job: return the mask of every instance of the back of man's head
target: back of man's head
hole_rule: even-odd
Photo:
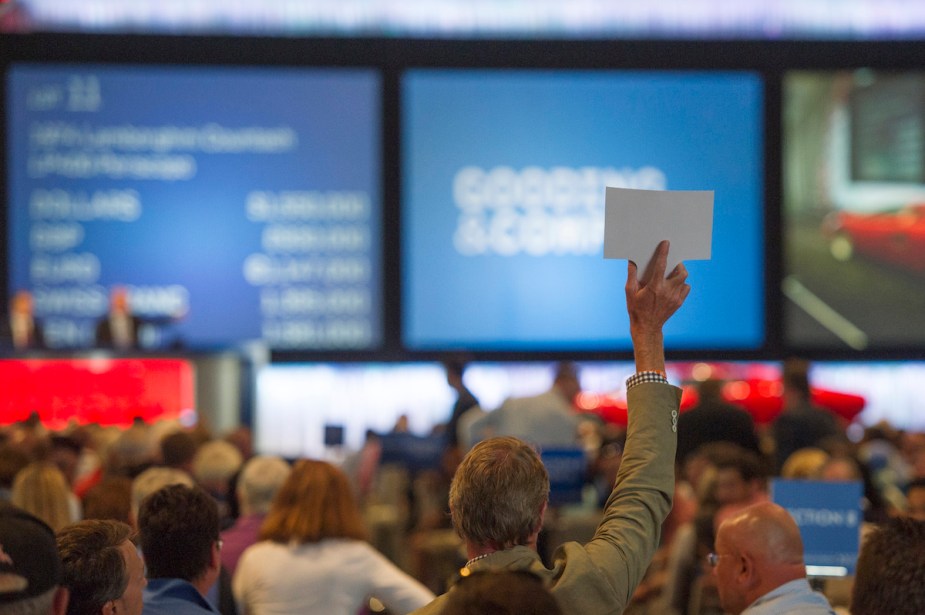
[[[925,522],[909,518],[895,518],[875,529],[865,537],[857,563],[852,593],[851,610],[852,615],[922,615],[925,611]]]
[[[291,471],[290,465],[278,456],[263,455],[254,457],[245,463],[237,485],[237,490],[242,510],[247,514],[266,514],[278,490],[288,477]]]
[[[182,469],[190,472],[197,449],[197,444],[195,439],[187,432],[182,430],[173,432],[162,437],[160,442],[161,460],[165,466]]]
[[[554,385],[568,400],[572,401],[581,391],[580,377],[578,368],[574,363],[568,362],[560,362],[556,367],[554,381]]]
[[[499,437],[485,440],[476,445],[465,457],[456,472],[450,488],[449,501],[454,526],[458,534],[467,542],[499,549],[525,544],[539,528],[549,493],[549,476],[536,451],[523,441],[512,437]]]
[[[171,485],[151,494],[142,501],[138,517],[140,542],[149,578],[177,578],[192,582],[201,578],[208,570],[211,562],[213,545],[219,540],[220,524],[217,505],[213,498],[200,488],[181,485]]]
[[[121,598],[125,592],[129,581],[128,571],[120,547],[132,536],[132,529],[129,525],[116,521],[95,519],[82,521],[68,526],[59,531],[57,538],[58,551],[64,567],[64,585],[71,591],[67,615],[99,615],[107,602]]]
[[[64,613],[67,603],[67,590],[60,587],[63,580],[63,572],[51,528],[37,518],[15,507],[5,504],[0,507],[0,615],[15,614],[42,615]]]

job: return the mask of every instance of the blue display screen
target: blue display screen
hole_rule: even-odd
[[[402,81],[402,259],[404,344],[413,349],[554,350],[626,349],[630,346],[624,296],[625,262],[603,260],[604,187],[715,191],[712,260],[688,262],[692,296],[666,327],[666,345],[678,349],[757,349],[764,344],[763,84],[758,74],[745,72],[454,70],[412,70]]]
[[[30,290],[49,346],[65,348],[93,346],[95,324],[107,312],[111,288],[125,287],[133,311],[152,324],[144,343],[149,347],[213,348],[257,339],[276,349],[370,349],[381,344],[381,127],[380,78],[376,71],[360,69],[288,69],[139,66],[14,65],[8,75],[9,290]]]

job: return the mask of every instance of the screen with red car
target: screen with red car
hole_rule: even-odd
[[[825,349],[867,351],[920,347],[925,340],[925,329],[920,324],[925,308],[925,72],[887,72],[858,70],[830,72],[790,72],[784,77],[783,118],[783,182],[784,266],[782,283],[785,344],[797,350]]]

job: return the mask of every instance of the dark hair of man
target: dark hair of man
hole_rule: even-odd
[[[121,545],[132,536],[132,528],[128,525],[117,521],[93,519],[66,526],[57,533],[57,545],[64,569],[64,586],[70,590],[70,597],[67,610],[67,615],[98,615],[106,602],[120,598],[124,594],[129,580],[124,558],[120,549]]]
[[[213,544],[219,539],[220,525],[217,505],[213,498],[200,488],[174,484],[163,488],[149,495],[142,501],[139,511],[139,528],[140,542],[149,578],[177,578],[192,582],[206,572],[211,561]]]
[[[450,488],[449,501],[454,528],[462,538],[480,545],[503,549],[525,544],[538,527],[543,506],[548,501],[549,487],[548,474],[535,450],[522,441],[511,437],[495,437],[478,443],[464,458],[455,474]]]
[[[121,476],[108,476],[92,487],[87,491],[82,500],[84,519],[107,519],[131,523],[131,495],[132,483],[131,479]]]
[[[925,522],[903,517],[892,519],[872,531],[865,537],[857,563],[852,593],[851,610],[852,615],[922,615],[925,611]]]
[[[169,467],[181,467],[185,464],[190,464],[195,456],[197,448],[197,444],[195,440],[189,433],[181,431],[177,431],[163,437],[160,442],[161,453],[163,464]]]

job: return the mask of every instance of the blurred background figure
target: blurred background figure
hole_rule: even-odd
[[[198,448],[192,461],[192,474],[197,483],[216,500],[219,508],[222,529],[229,528],[233,521],[229,503],[230,487],[232,479],[240,470],[243,463],[243,457],[237,447],[223,440],[210,440]]]
[[[33,349],[42,349],[46,347],[43,328],[34,316],[34,304],[31,292],[24,290],[19,290],[12,295],[9,304],[9,313],[3,321],[3,326],[0,330],[0,338],[3,344],[17,351]]]
[[[233,575],[240,557],[245,549],[258,541],[260,528],[278,491],[290,474],[291,468],[287,462],[276,456],[257,456],[252,458],[245,464],[237,482],[236,493],[241,514],[231,527],[222,532],[223,547],[222,552],[222,564]]]
[[[842,430],[833,413],[812,403],[808,372],[809,362],[798,359],[789,359],[784,363],[783,376],[783,411],[772,423],[771,430],[775,445],[775,471],[779,473],[786,459],[794,452],[802,448],[817,446],[827,438],[842,434]]]
[[[83,519],[115,520],[134,526],[135,522],[132,513],[132,480],[123,476],[108,476],[103,478],[86,492],[82,501]]]
[[[470,427],[477,441],[494,436],[513,436],[541,448],[570,447],[579,446],[579,431],[580,418],[573,404],[581,389],[577,365],[568,361],[557,364],[553,384],[549,390],[534,396],[509,398],[497,409],[476,420]]]
[[[80,520],[81,516],[79,502],[70,489],[64,476],[58,468],[50,462],[38,461],[29,464],[17,474],[13,484],[11,498],[12,504],[39,518],[56,532],[69,524]]]
[[[463,380],[466,364],[461,360],[447,360],[443,364],[446,375],[447,383],[456,393],[457,398],[446,426],[447,446],[452,447],[459,447],[458,428],[460,418],[467,410],[479,405],[478,400],[465,385]]]
[[[233,580],[233,590],[241,615],[282,615],[292,613],[327,615],[355,615],[370,595],[381,601],[390,612],[397,615],[407,613],[430,602],[435,596],[426,587],[402,571],[365,541],[366,532],[348,480],[341,470],[326,462],[302,459],[296,464],[274,500],[261,531],[261,541],[247,549],[240,558]]]
[[[908,486],[906,493],[907,504],[906,505],[906,515],[919,521],[925,521],[925,478],[913,480]]]
[[[707,379],[697,384],[698,402],[696,406],[681,414],[678,420],[678,446],[676,456],[678,463],[682,465],[690,454],[704,444],[720,441],[730,442],[759,455],[760,450],[753,419],[745,410],[727,402],[722,398],[723,380]]]
[[[113,348],[119,350],[130,350],[139,348],[139,332],[143,321],[131,312],[128,290],[125,286],[113,286],[110,292],[110,302],[109,311],[97,324],[95,336],[97,346],[103,348]]]

